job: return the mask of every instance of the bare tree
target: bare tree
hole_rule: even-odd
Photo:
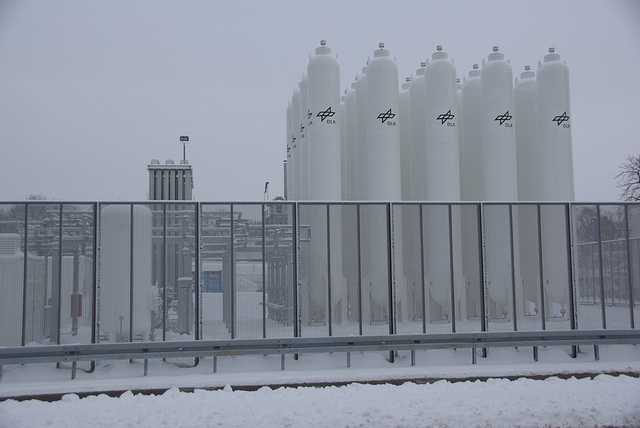
[[[620,170],[616,176],[622,199],[626,201],[640,201],[640,154],[628,156],[620,167]]]

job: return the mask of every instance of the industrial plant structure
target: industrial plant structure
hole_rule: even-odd
[[[389,50],[382,42],[341,97],[340,70],[335,54],[323,39],[311,55],[301,82],[296,86],[286,109],[286,199],[301,201],[573,201],[574,193],[568,66],[552,47],[534,72],[528,64],[515,82],[511,64],[497,45],[460,80],[450,54],[440,45],[400,87],[398,68]],[[488,206],[482,226],[485,237],[486,262],[481,273],[477,268],[478,249],[461,241],[478,230],[477,213],[463,206],[448,213],[445,206],[433,205],[422,207],[399,204],[394,222],[394,292],[400,304],[394,309],[397,320],[416,318],[415,298],[418,294],[422,276],[427,285],[431,321],[449,321],[456,316],[465,319],[480,316],[481,297],[473,284],[480,275],[486,275],[487,305],[492,320],[511,320],[518,310],[533,315],[543,310],[538,290],[540,265],[555,266],[545,274],[546,288],[556,318],[566,319],[569,300],[566,285],[567,265],[556,261],[566,259],[564,219],[550,206],[539,212],[532,206],[516,207]],[[385,286],[388,265],[366,261],[384,259],[384,210],[370,210],[358,218],[337,213],[341,220],[331,231],[332,242],[340,240],[341,257],[334,259],[343,275],[333,279],[346,285],[345,299],[356,291],[357,275],[348,271],[354,264],[349,255],[358,252],[365,263],[360,274],[371,298],[367,309],[375,313],[387,299]],[[309,242],[308,271],[301,273],[302,288],[310,293],[300,297],[312,305],[322,301],[313,292],[327,282],[326,273],[314,265],[326,265],[325,237],[327,233],[326,216],[313,210],[306,221],[314,238]],[[341,228],[362,233],[361,245],[354,249],[354,240],[345,240]],[[531,246],[519,242],[545,242],[540,261]],[[390,308],[381,309],[373,318],[388,319]],[[509,303],[514,292],[519,296],[517,309]],[[542,237],[534,225],[543,218]],[[449,229],[442,227],[451,217]],[[419,272],[422,260],[426,272]]]

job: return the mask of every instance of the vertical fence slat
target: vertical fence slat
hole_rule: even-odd
[[[448,204],[448,228],[449,250],[450,283],[450,296],[451,312],[452,332],[455,333],[456,331],[456,323],[455,286],[454,263],[453,236],[452,211],[452,204]]]
[[[327,292],[328,304],[327,308],[328,316],[328,332],[329,336],[333,336],[332,325],[332,282],[331,249],[331,232],[330,209],[330,205],[328,202],[326,205],[326,227],[327,231],[326,235],[327,249]]]
[[[27,302],[28,264],[28,210],[29,204],[25,203],[24,206],[24,241],[23,264],[23,283],[22,306],[22,318],[21,341],[21,345],[24,346],[26,345],[26,312]]]
[[[424,232],[423,209],[423,204],[419,204],[419,223],[420,245],[420,272],[421,276],[422,308],[422,330],[426,335],[426,285],[425,280],[424,251]]]

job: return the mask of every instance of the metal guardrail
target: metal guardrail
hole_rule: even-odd
[[[640,330],[585,330],[579,331],[484,332],[449,334],[327,337],[257,339],[247,340],[242,339],[224,340],[160,342],[109,343],[78,345],[80,344],[24,347],[0,347],[0,366],[10,364],[55,363],[72,362],[72,380],[76,376],[77,361],[91,361],[125,359],[144,359],[144,376],[148,373],[148,359],[214,356],[214,373],[216,369],[216,356],[260,355],[282,355],[281,369],[284,369],[284,354],[342,352],[347,352],[347,366],[351,366],[349,352],[364,351],[411,351],[411,364],[415,365],[415,351],[433,349],[472,348],[472,363],[476,364],[476,349],[496,347],[530,347],[568,345],[572,346],[581,345],[640,344]],[[537,360],[537,351],[533,358]]]

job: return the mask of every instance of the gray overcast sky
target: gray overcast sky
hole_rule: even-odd
[[[29,193],[41,193],[50,198],[87,200],[104,199],[146,199],[146,165],[151,158],[179,158],[178,135],[190,134],[193,141],[188,153],[195,170],[195,197],[202,200],[261,199],[264,179],[270,179],[279,194],[282,187],[281,161],[284,157],[285,111],[288,98],[306,66],[308,53],[325,37],[337,52],[342,69],[342,87],[348,85],[381,40],[398,60],[401,76],[412,73],[420,61],[430,55],[436,43],[442,43],[455,60],[460,76],[488,53],[492,45],[499,44],[518,72],[524,64],[536,64],[551,43],[556,46],[571,68],[573,142],[577,200],[616,200],[618,196],[613,176],[626,155],[640,150],[637,128],[640,120],[640,1],[414,2],[392,1],[172,1],[0,0],[0,200],[23,199]]]

